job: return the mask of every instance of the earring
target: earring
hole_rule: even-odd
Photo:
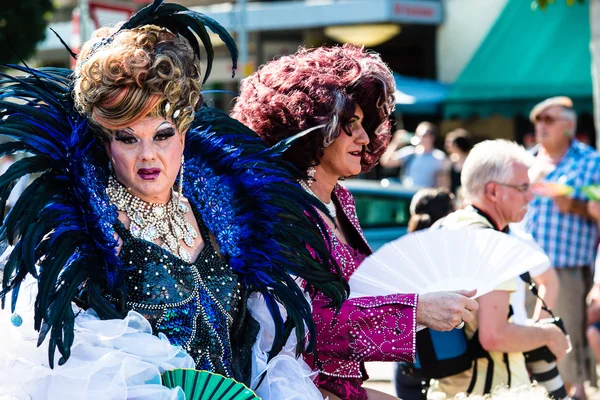
[[[181,165],[179,177],[178,198],[178,204],[179,208],[181,206],[182,188],[183,184],[184,164],[185,158],[184,160],[184,156],[182,153],[181,160]]]
[[[317,169],[313,166],[311,167],[309,167],[307,171],[307,177],[308,175],[307,184],[310,188],[315,179],[314,178],[316,170]]]

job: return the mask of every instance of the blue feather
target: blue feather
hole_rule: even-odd
[[[108,157],[85,118],[76,112],[71,95],[70,71],[52,68],[40,70],[17,67],[26,77],[0,76],[0,131],[23,144],[1,147],[7,154],[28,149],[35,155],[16,162],[0,179],[0,197],[8,194],[16,179],[33,172],[42,173],[28,192],[33,198],[21,197],[0,226],[0,247],[6,247],[9,241],[17,243],[5,267],[0,298],[17,289],[28,273],[38,278],[38,293],[35,301],[34,327],[39,330],[39,343],[49,336],[49,360],[52,367],[56,349],[61,355],[59,365],[68,360],[73,337],[74,318],[70,306],[85,281],[89,304],[103,318],[115,318],[121,315],[101,294],[101,289],[115,294],[126,293],[121,263],[115,252],[114,225],[117,219],[117,209],[109,202],[106,194]],[[299,277],[307,281],[307,290],[319,290],[330,297],[333,305],[340,305],[347,295],[347,283],[338,275],[329,271],[338,267],[331,257],[314,221],[320,221],[316,209],[324,209],[294,181],[299,172],[278,158],[277,151],[269,149],[252,131],[214,109],[202,108],[187,136],[184,193],[200,211],[206,224],[217,239],[220,249],[249,291],[263,293],[278,330],[270,356],[274,356],[282,347],[293,328],[301,342],[305,335],[305,325],[314,333],[310,304],[292,277]],[[275,302],[284,306],[288,318],[284,321]],[[310,256],[307,246],[316,251],[316,259]],[[312,334],[309,349],[313,347],[316,335]],[[39,193],[45,188],[49,189],[43,196]],[[15,104],[14,99],[26,100]]]
[[[284,148],[269,149],[255,133],[220,111],[204,106],[199,112],[187,136],[184,194],[197,206],[210,230],[215,233],[221,252],[227,256],[231,267],[238,273],[250,292],[259,292],[264,296],[276,327],[276,334],[270,356],[275,356],[285,343],[292,328],[296,328],[296,334],[300,341],[305,337],[304,326],[308,326],[311,336],[308,349],[314,348],[315,333],[310,304],[292,277],[300,277],[307,281],[307,288],[321,291],[330,297],[334,306],[339,306],[347,294],[347,285],[340,275],[329,272],[338,267],[332,258],[315,222],[320,220],[315,210],[322,207],[294,181],[298,173],[291,165],[284,162],[277,156]],[[284,321],[276,302],[280,303],[286,310],[288,321]],[[312,257],[306,246],[315,250],[317,258]]]
[[[0,75],[0,133],[15,139],[17,144],[5,144],[0,149],[1,154],[11,154],[26,150],[35,155],[15,162],[0,178],[0,193],[6,194],[17,179],[36,172],[42,173],[26,190],[16,203],[1,225],[0,247],[16,241],[15,247],[6,265],[0,295],[3,305],[5,296],[12,291],[13,300],[17,297],[20,284],[28,273],[38,278],[38,292],[34,306],[34,327],[39,330],[39,344],[50,334],[49,360],[52,367],[56,348],[62,354],[59,365],[68,359],[72,342],[74,317],[70,306],[82,282],[86,280],[89,287],[102,287],[112,291],[124,284],[119,276],[120,262],[114,251],[116,243],[111,229],[116,217],[116,211],[110,206],[104,190],[106,183],[106,159],[89,157],[91,153],[97,154],[93,130],[88,124],[86,118],[76,112],[71,94],[70,70],[52,68],[37,70],[13,65],[14,70],[28,74],[23,76]],[[112,317],[117,313],[104,300],[96,298],[91,306],[98,309],[101,316]],[[1,198],[0,206],[4,207],[5,199]]]

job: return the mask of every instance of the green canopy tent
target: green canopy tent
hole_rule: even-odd
[[[593,112],[591,71],[589,10],[587,6],[566,7],[565,2],[558,1],[544,11],[532,9],[530,0],[508,0],[506,6],[472,58],[453,85],[444,106],[444,117],[468,118],[475,115],[482,117],[497,113],[509,117],[518,114],[527,115],[536,103],[551,96],[564,95],[572,98],[579,112]]]

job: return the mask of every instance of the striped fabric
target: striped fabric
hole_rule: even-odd
[[[539,243],[550,258],[554,267],[561,268],[593,265],[598,237],[598,229],[595,221],[583,218],[573,214],[561,213],[551,199],[547,197],[536,197],[532,202],[523,222],[525,228],[535,239]],[[571,196],[582,201],[588,199],[581,191],[581,187],[592,184],[600,184],[600,154],[590,147],[574,140],[567,153],[553,171],[546,176],[543,182],[556,182],[569,185],[576,189]]]

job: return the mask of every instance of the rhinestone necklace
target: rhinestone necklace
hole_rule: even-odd
[[[186,262],[191,262],[191,257],[188,251],[182,245],[181,241],[190,248],[193,247],[198,234],[192,225],[187,221],[185,216],[189,209],[186,205],[179,201],[174,200],[175,196],[171,192],[171,198],[167,204],[148,203],[133,195],[111,175],[106,192],[111,202],[121,211],[125,213],[130,221],[129,230],[134,237],[153,242],[159,238],[162,242],[162,247]]]
[[[319,200],[326,208],[328,212],[332,219],[335,219],[337,214],[336,208],[334,203],[332,199],[329,203],[325,202],[318,197],[312,190],[305,181],[301,180],[298,181],[301,187],[307,192]]]

